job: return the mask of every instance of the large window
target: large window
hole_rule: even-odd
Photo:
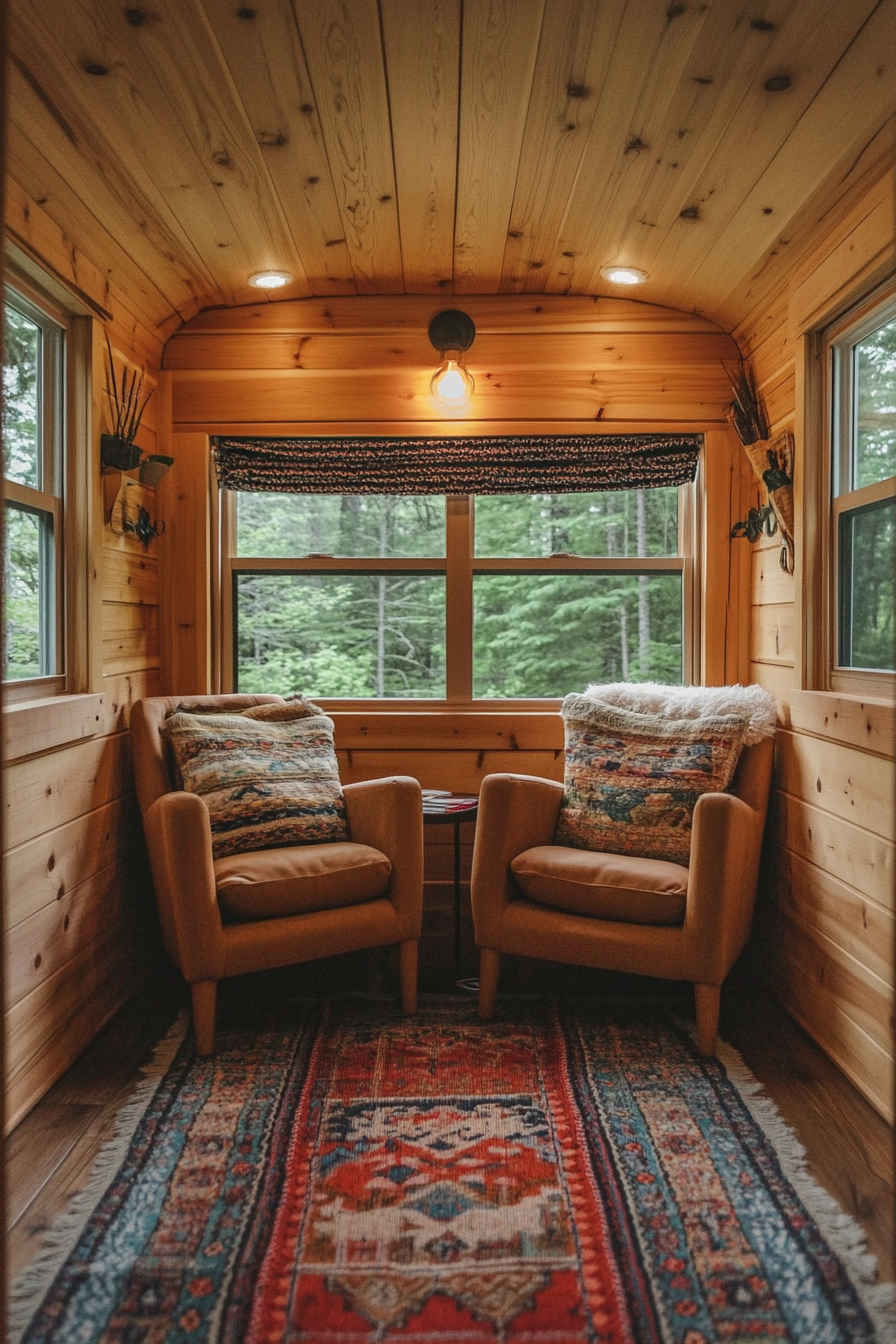
[[[64,326],[54,316],[22,293],[8,289],[4,309],[3,432],[4,454],[4,566],[5,620],[3,662],[3,681],[24,684],[59,676],[62,670],[61,604],[62,536],[62,447],[64,392]]]
[[[832,412],[832,510],[834,635],[833,640],[833,679],[835,688],[849,689],[856,673],[887,674],[896,668],[894,641],[894,568],[896,564],[896,304],[891,300],[836,328],[829,338]]]
[[[687,664],[692,486],[586,494],[426,497],[289,495],[238,493],[224,496],[225,683],[243,691],[284,693],[299,690],[322,697],[465,701],[559,697],[592,681],[625,679],[681,682],[691,672]]]

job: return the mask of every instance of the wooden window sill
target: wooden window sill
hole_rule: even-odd
[[[100,730],[103,700],[103,694],[71,694],[10,703],[3,706],[3,758],[6,762],[26,756],[38,754],[93,736]]]
[[[795,690],[791,693],[790,704],[791,723],[794,729],[892,759],[896,756],[896,705],[892,700],[833,691]]]

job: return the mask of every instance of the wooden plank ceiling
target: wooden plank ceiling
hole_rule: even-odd
[[[839,168],[848,168],[896,109],[896,0],[325,0],[158,0],[130,5],[112,0],[16,0],[12,4],[9,160],[12,174],[88,256],[97,257],[150,324],[171,331],[201,308],[259,301],[247,277],[262,268],[285,268],[295,279],[277,298],[352,295],[619,294],[599,273],[608,262],[634,265],[650,273],[637,298],[719,318],[749,272],[785,235],[787,225]]]

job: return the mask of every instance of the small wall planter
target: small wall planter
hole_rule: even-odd
[[[141,449],[132,442],[122,436],[109,434],[102,434],[101,439],[101,463],[104,471],[129,471],[139,466],[143,455]]]

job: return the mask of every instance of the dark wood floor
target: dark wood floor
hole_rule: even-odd
[[[893,1277],[894,1233],[893,1135],[889,1127],[797,1025],[770,1000],[758,994],[748,975],[735,972],[724,991],[722,1036],[736,1047],[808,1150],[810,1171],[864,1227],[869,1248],[878,1258],[883,1277]],[[112,1021],[81,1058],[14,1131],[7,1144],[8,1194],[7,1260],[10,1277],[20,1272],[38,1251],[45,1230],[86,1181],[97,1149],[113,1132],[116,1114],[140,1076],[140,1064],[188,999],[174,972],[159,978]],[[265,1007],[282,998],[360,990],[391,993],[398,983],[391,950],[384,949],[227,982],[222,986],[220,1014],[237,1020],[265,1012]],[[683,1016],[692,1012],[689,987],[508,958],[501,983],[507,991],[567,994],[636,994],[672,1004]],[[453,989],[455,974],[449,939],[437,935],[428,948],[420,988],[439,992]],[[466,936],[462,973],[476,974],[471,940]]]

